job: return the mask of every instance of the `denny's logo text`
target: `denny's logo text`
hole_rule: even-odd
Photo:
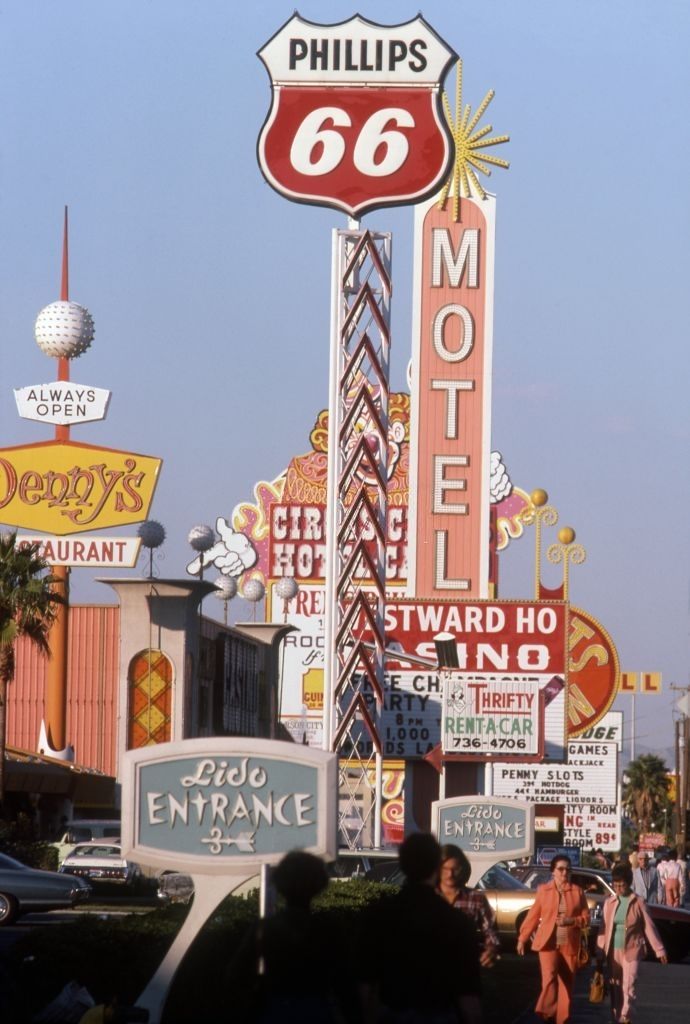
[[[142,521],[147,517],[162,462],[159,458],[77,443],[51,441],[32,445],[0,449],[0,521],[8,525],[60,535],[75,533],[83,530],[120,526]]]

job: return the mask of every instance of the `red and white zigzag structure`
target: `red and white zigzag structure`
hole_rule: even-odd
[[[329,412],[328,537],[326,596],[326,661],[324,707],[324,746],[339,753],[340,806],[338,818],[341,843],[353,847],[381,845],[381,812],[382,746],[378,727],[384,694],[384,628],[391,275],[391,235],[351,230],[334,232],[331,359]],[[374,642],[362,643],[364,630],[374,637]]]

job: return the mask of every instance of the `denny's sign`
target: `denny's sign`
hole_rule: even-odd
[[[71,442],[47,441],[43,443],[0,449],[0,521],[8,525],[60,535],[76,533],[81,531],[127,525],[145,520],[150,507],[162,462],[159,458]]]

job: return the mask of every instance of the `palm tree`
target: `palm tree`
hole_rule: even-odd
[[[639,832],[648,832],[654,819],[663,815],[664,809],[668,809],[668,794],[669,782],[668,769],[663,759],[653,754],[644,754],[629,763],[624,773],[623,802],[624,809],[637,825]]]
[[[53,588],[56,579],[49,573],[48,563],[38,555],[38,543],[16,547],[16,533],[0,534],[0,806],[4,803],[5,791],[6,708],[8,684],[14,679],[15,665],[15,639],[26,635],[43,653],[50,654],[49,632],[58,612],[58,605],[64,603],[62,597]]]

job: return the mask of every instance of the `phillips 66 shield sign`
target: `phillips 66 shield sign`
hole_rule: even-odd
[[[447,175],[453,155],[453,141],[441,108],[440,87],[446,71],[456,55],[420,16],[402,25],[380,26],[358,16],[338,25],[317,25],[294,15],[258,53],[272,80],[273,102],[258,141],[258,159],[262,172],[271,186],[290,200],[337,207],[354,217],[379,206],[418,202],[434,193]]]

